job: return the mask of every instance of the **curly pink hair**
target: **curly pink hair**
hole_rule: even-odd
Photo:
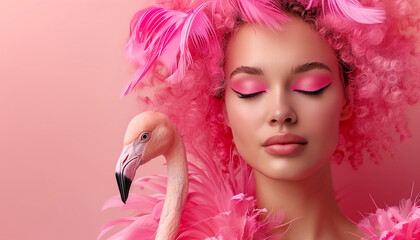
[[[420,23],[416,16],[419,9],[416,1],[406,0],[362,0],[358,2],[347,0],[330,0],[328,5],[324,5],[324,1],[302,0],[279,0],[271,2],[260,0],[228,0],[224,3],[220,0],[213,0],[213,9],[203,5],[199,11],[206,15],[200,20],[210,37],[206,40],[200,37],[202,33],[198,32],[197,42],[203,45],[191,47],[188,53],[182,52],[173,54],[173,59],[185,58],[188,64],[177,63],[178,68],[186,68],[177,75],[182,81],[163,81],[176,70],[170,69],[164,60],[158,58],[141,77],[138,73],[134,78],[136,82],[129,87],[129,92],[146,72],[152,72],[137,85],[139,99],[144,108],[156,110],[168,115],[179,128],[188,149],[194,148],[208,153],[221,164],[222,169],[228,159],[234,145],[230,129],[226,126],[223,113],[224,65],[224,49],[231,33],[235,31],[239,25],[245,22],[264,24],[275,30],[281,30],[281,25],[275,24],[288,19],[284,13],[298,15],[311,25],[330,45],[336,51],[338,60],[342,68],[343,78],[352,107],[352,118],[341,123],[339,143],[333,158],[339,163],[346,158],[355,170],[363,163],[363,159],[368,158],[377,163],[384,153],[392,154],[392,148],[395,137],[399,137],[401,141],[410,136],[407,126],[407,119],[403,109],[404,104],[414,104],[419,100],[420,78],[418,55],[415,51],[415,39],[409,32],[420,28]],[[133,51],[139,43],[133,42],[140,35],[142,16],[139,12],[132,20],[131,37],[128,47],[130,57],[135,59],[137,54]],[[166,8],[175,10],[180,13],[184,13],[203,2],[180,0],[159,3]],[[352,3],[348,6],[364,10],[368,15],[352,15],[343,8],[338,7],[345,2]],[[259,12],[255,13],[249,12],[251,3],[257,6]],[[386,11],[386,18],[382,15],[380,8]],[[137,61],[141,68],[142,62]],[[188,45],[188,39],[183,42]],[[273,15],[269,11],[278,13]]]

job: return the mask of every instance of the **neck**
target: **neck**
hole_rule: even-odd
[[[179,135],[173,143],[171,149],[164,155],[167,163],[168,174],[167,175],[167,185],[166,196],[160,219],[156,237],[155,240],[171,240],[176,238],[178,232],[181,214],[186,198],[188,190],[188,174],[185,148]]]
[[[282,239],[352,239],[350,234],[345,232],[356,231],[356,226],[342,214],[337,204],[333,187],[330,166],[328,162],[318,170],[309,176],[301,180],[278,180],[269,178],[254,170],[254,174],[256,186],[256,196],[258,200],[258,208],[265,208],[269,211],[285,211],[285,223],[292,222],[281,228],[274,230],[273,233],[281,233],[287,230]]]

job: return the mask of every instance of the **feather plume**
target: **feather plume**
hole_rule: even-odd
[[[140,11],[134,15],[131,24],[130,38],[126,47],[126,56],[137,64],[138,68],[123,92],[123,96],[127,95],[150,70],[157,60],[161,62],[168,68],[169,76],[167,80],[174,83],[180,81],[188,68],[192,63],[191,51],[206,51],[210,48],[210,44],[215,42],[215,34],[209,20],[203,10],[206,4],[204,2],[186,13],[173,10],[166,10],[162,8],[153,7]],[[188,42],[192,41],[192,47]]]
[[[289,17],[278,7],[270,0],[215,0],[213,3],[213,16],[216,9],[221,9],[226,15],[230,15],[232,12],[237,14],[243,21],[250,23],[255,23],[260,25],[264,25],[268,27],[273,30],[282,30],[281,23],[289,20]]]
[[[412,200],[408,199],[409,200],[402,200],[399,207],[390,207],[386,209],[377,209],[376,214],[371,214],[360,222],[359,227],[362,232],[367,236],[361,240],[391,240],[420,239],[420,208],[414,204]]]
[[[375,7],[366,7],[362,5],[356,0],[321,0],[323,9],[325,10],[325,1],[327,2],[328,8],[331,12],[341,15],[356,22],[366,24],[371,24],[380,23],[384,22],[385,18],[385,12],[383,9]],[[310,9],[314,2],[314,0],[310,0],[306,9]]]
[[[270,1],[252,0],[231,0],[237,5],[239,10],[240,10],[241,16],[246,22],[252,23],[256,23],[270,27],[271,29],[275,29],[279,30],[282,29],[280,23],[287,21],[289,18],[277,7]]]
[[[191,51],[205,51],[212,48],[211,44],[214,44],[216,37],[215,33],[208,18],[203,12],[203,10],[206,4],[201,4],[188,12],[180,36],[179,51],[180,55],[178,65],[176,69],[174,69],[173,74],[166,79],[170,82],[174,83],[178,82],[185,74],[185,72],[192,63]],[[191,40],[192,46],[189,45]],[[170,64],[170,62],[166,62],[166,64]]]

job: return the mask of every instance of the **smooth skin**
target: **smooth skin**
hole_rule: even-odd
[[[288,228],[282,239],[304,240],[319,239],[327,240],[348,239],[360,239],[357,226],[344,216],[339,209],[336,201],[331,177],[330,160],[337,146],[340,122],[350,118],[351,111],[335,53],[331,48],[311,26],[299,18],[290,15],[291,20],[283,24],[283,31],[273,31],[263,26],[244,24],[230,37],[226,51],[225,76],[227,83],[225,94],[225,105],[226,123],[231,128],[236,146],[240,154],[254,170],[258,207],[274,211],[283,210],[286,215],[285,221],[294,221],[283,229],[272,230],[274,232],[283,232]],[[278,133],[290,133],[300,136],[307,141],[302,150],[297,153],[288,155],[276,155],[268,153],[262,145],[265,140]],[[316,87],[325,85],[325,78],[331,79],[331,84],[315,93]],[[252,95],[241,96],[241,92],[236,91],[235,86],[241,86],[241,90]],[[313,86],[308,88],[300,86]]]

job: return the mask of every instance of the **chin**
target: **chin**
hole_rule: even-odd
[[[320,170],[324,168],[324,167],[328,161],[324,161],[312,164],[308,164],[307,162],[301,162],[297,159],[289,159],[283,160],[275,159],[271,159],[268,163],[263,166],[257,167],[253,169],[263,175],[274,180],[294,181],[298,181],[303,180],[309,177]]]

